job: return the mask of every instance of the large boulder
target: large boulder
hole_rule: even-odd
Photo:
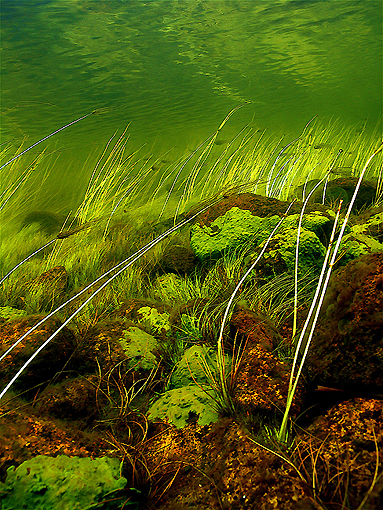
[[[356,391],[367,390],[376,393],[382,392],[383,386],[383,252],[361,256],[336,271],[331,278],[307,360],[312,380],[318,384]]]
[[[119,509],[127,498],[125,494],[118,495],[118,491],[124,489],[127,481],[120,473],[120,463],[118,459],[105,457],[93,459],[88,458],[70,457],[63,455],[54,458],[43,455],[39,455],[24,462],[16,468],[13,466],[8,469],[5,483],[0,483],[0,493],[1,509],[6,510],[81,510],[95,507],[105,510]],[[107,498],[108,502],[102,503]]]

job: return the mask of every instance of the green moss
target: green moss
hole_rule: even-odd
[[[383,251],[383,243],[380,243],[372,237],[360,232],[356,233],[352,232],[343,237],[340,247],[340,253],[343,253],[342,262],[343,265],[348,263],[349,261],[359,257],[359,256],[371,253]]]
[[[249,210],[245,210],[235,207],[233,207],[222,216],[218,218],[208,226],[201,226],[197,224],[192,227],[191,236],[191,246],[196,255],[201,261],[210,258],[215,259],[219,258],[224,251],[234,249],[243,244],[252,240],[256,243],[266,238],[264,233],[271,229],[276,225],[279,220],[278,216],[262,219],[256,216],[253,216]]]
[[[178,428],[184,427],[192,420],[198,420],[198,425],[205,425],[218,420],[217,405],[214,399],[218,397],[214,390],[214,381],[218,381],[217,368],[217,355],[215,350],[205,345],[196,345],[186,350],[173,372],[170,381],[170,389],[156,401],[148,411],[149,420],[161,419],[173,424]],[[226,355],[225,360],[228,374],[231,361],[230,356]]]
[[[275,261],[281,258],[285,264],[285,269],[289,271],[293,271],[295,267],[295,253],[298,228],[286,228],[280,233],[275,235],[270,243],[264,256],[266,263],[273,265]],[[322,265],[326,250],[322,243],[319,240],[315,233],[308,230],[302,227],[300,233],[298,270],[302,275],[314,268],[319,269]]]
[[[308,230],[318,234],[319,231],[327,228],[329,224],[333,223],[331,219],[321,211],[312,211],[312,212],[304,214],[302,222],[302,226]],[[297,217],[296,226],[298,225],[299,215],[293,215]]]
[[[373,237],[368,234],[371,228],[381,225],[383,222],[383,213],[379,213],[370,217],[366,223],[354,225],[350,228],[350,232],[343,237],[340,247],[340,253],[344,253],[341,262],[344,265],[350,261],[362,255],[383,251],[383,244],[378,241]]]
[[[216,259],[220,257],[224,251],[236,249],[241,245],[250,242],[257,246],[267,239],[281,218],[276,215],[271,217],[263,218],[252,215],[250,211],[233,207],[222,216],[218,218],[209,226],[201,226],[197,224],[192,227],[191,238],[191,246],[199,260]],[[328,216],[318,210],[304,215],[302,225],[306,230],[318,234],[326,228],[332,221]],[[299,222],[299,214],[295,214],[287,217],[284,221],[282,227],[283,231],[289,235],[289,229],[296,228]]]
[[[0,498],[2,510],[89,510],[95,508],[102,510],[109,510],[121,508],[126,500],[126,495],[121,495],[120,499],[117,492],[125,488],[127,480],[120,475],[120,463],[118,459],[105,457],[96,459],[72,457],[61,455],[56,458],[40,455],[22,463],[18,468],[12,467],[8,468],[6,482],[0,485]],[[114,501],[102,503],[105,498],[112,499],[118,498]]]
[[[27,312],[23,310],[16,309],[9,306],[4,306],[6,307],[0,307],[0,318],[6,320],[4,321],[9,321],[15,319],[19,319],[26,316]]]
[[[211,389],[207,387],[205,392],[203,387],[192,384],[181,388],[176,388],[168,391],[157,400],[151,407],[148,412],[148,419],[152,421],[159,419],[166,421],[174,425],[178,428],[182,428],[192,421],[198,421],[199,426],[207,425],[218,420],[218,414],[214,407],[214,401],[206,392],[212,393]]]
[[[169,314],[165,312],[160,314],[156,308],[152,308],[147,306],[139,309],[136,312],[142,316],[142,318],[138,320],[138,322],[152,331],[158,334],[165,332],[169,332],[171,328],[169,321]]]
[[[367,233],[371,227],[383,224],[383,212],[381,212],[370,217],[366,223],[362,224],[353,225],[351,228],[351,232],[355,234],[362,233]]]
[[[137,327],[130,327],[129,329],[123,331],[124,337],[118,340],[124,351],[125,355],[130,359],[132,368],[139,369],[145,369],[149,370],[153,368],[157,365],[157,361],[156,357],[153,353],[154,350],[158,348],[158,343],[155,338]]]

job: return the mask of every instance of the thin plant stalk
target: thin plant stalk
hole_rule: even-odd
[[[0,167],[0,170],[14,161],[39,144],[53,136],[63,130],[82,120],[94,114],[101,113],[101,109],[97,109],[79,118],[60,128],[36,142],[32,145],[17,155],[12,158]]]
[[[87,223],[78,227],[74,228],[70,230],[63,230],[53,239],[32,253],[20,262],[7,273],[0,281],[0,285],[16,270],[22,265],[29,260],[35,255],[56,241],[65,239],[76,233],[80,232],[89,226]],[[1,362],[2,357],[0,357]]]
[[[298,226],[297,238],[295,254],[295,259],[294,282],[294,311],[293,320],[292,341],[294,341],[296,335],[297,327],[297,320],[298,298],[298,271],[299,255],[300,235],[304,213],[308,202],[310,198],[316,190],[327,177],[327,175],[321,179],[313,188],[305,199],[302,208],[300,215]]]
[[[9,271],[0,281],[0,285],[16,270],[35,255],[53,243],[58,239],[56,238],[53,239],[38,249],[36,250],[20,262]]]
[[[282,442],[286,442],[287,432],[287,425],[288,415],[296,389],[299,377],[303,366],[302,361],[299,367],[297,375],[294,380],[295,369],[302,344],[313,313],[315,309],[319,316],[320,305],[317,305],[321,290],[326,292],[326,280],[322,287],[322,284],[335,236],[336,228],[340,213],[342,202],[340,202],[334,223],[328,249],[327,249],[321,272],[315,294],[306,320],[295,349],[295,353],[292,368],[290,373],[290,377],[288,394],[285,413],[284,414],[281,427],[278,433],[278,440]],[[312,329],[309,336],[309,340],[307,341],[306,348],[309,344],[314,330]],[[307,354],[308,349],[304,351]],[[303,361],[306,356],[302,357]]]
[[[383,141],[381,144],[368,159],[362,170],[346,213],[329,263],[326,277],[322,285],[323,276],[328,262],[332,245],[331,239],[323,265],[321,275],[311,307],[300,336],[295,352],[293,367],[291,372],[289,389],[286,406],[281,426],[277,436],[279,441],[285,442],[286,436],[289,413],[297,386],[307,355],[312,339],[321,308],[327,289],[328,284],[337,255],[351,211],[355,201],[366,170],[372,160],[383,148]],[[306,330],[311,322],[310,329],[302,358],[295,378],[294,373],[301,346],[306,336]],[[340,207],[339,205],[336,221],[334,224],[332,235],[332,241],[334,240],[335,232],[335,226],[340,213]]]
[[[61,305],[29,330],[19,339],[0,357],[0,362],[14,348],[31,333],[44,322],[73,300],[107,275],[119,267],[124,266],[112,276],[92,293],[78,309],[67,319],[62,324],[29,358],[5,387],[0,394],[0,400],[18,378],[25,369],[33,360],[50,342],[93,298],[96,295],[125,270],[159,242],[167,237],[172,233],[196,218],[200,214],[210,207],[212,203],[200,210],[195,214],[172,227],[129,257],[115,266],[110,270],[102,275],[84,289]]]
[[[290,209],[295,201],[292,201],[289,205],[284,214],[267,239],[261,251],[256,259],[242,277],[231,295],[225,310],[218,338],[217,353],[217,357],[218,369],[222,393],[223,393],[223,398],[228,402],[230,402],[230,398],[226,380],[225,369],[225,363],[223,343],[223,336],[224,330],[230,309],[237,293],[243,283],[262,257],[269,243],[285,219]]]

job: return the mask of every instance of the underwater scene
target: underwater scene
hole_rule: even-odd
[[[377,510],[383,508],[383,155],[382,112],[382,0],[2,0],[1,5],[0,244],[0,509],[5,510],[155,510]]]

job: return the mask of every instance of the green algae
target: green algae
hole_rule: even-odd
[[[89,510],[94,508],[109,510],[121,508],[126,500],[126,495],[117,498],[118,491],[125,488],[127,481],[120,473],[121,464],[118,459],[105,457],[93,459],[88,458],[70,457],[61,454],[55,458],[39,455],[24,462],[16,468],[12,465],[7,471],[7,477],[5,483],[0,483],[0,500],[2,510]],[[106,497],[114,501],[103,502]]]
[[[186,350],[183,356],[176,366],[170,378],[169,388],[151,407],[148,412],[148,419],[152,421],[156,419],[165,420],[179,428],[183,428],[192,420],[197,421],[199,425],[206,425],[218,420],[217,403],[218,398],[215,389],[215,381],[218,381],[217,366],[217,355],[215,350],[205,345],[195,345]],[[231,362],[230,356],[225,355],[225,363],[228,373]]]
[[[364,223],[351,226],[348,233],[343,236],[340,247],[340,251],[343,255],[341,262],[343,266],[351,260],[353,260],[363,255],[383,251],[383,244],[369,234],[372,229],[380,229],[383,222],[383,211],[372,216]]]
[[[255,216],[248,210],[233,207],[223,215],[212,222],[210,226],[196,224],[192,227],[191,234],[191,246],[199,260],[204,261],[208,259],[218,259],[225,251],[234,250],[247,243],[257,246],[266,240],[270,235],[272,231],[280,220],[280,217],[276,215],[270,217],[262,218]],[[319,211],[314,211],[304,215],[302,221],[302,225],[306,230],[318,235],[329,227],[332,221],[327,215]],[[288,244],[290,244],[292,232],[292,228],[298,227],[300,214],[295,214],[287,217],[284,221],[279,236],[288,236]]]
[[[264,219],[252,215],[250,211],[234,207],[213,221],[210,226],[196,224],[192,227],[191,234],[191,246],[197,258],[203,261],[209,258],[218,259],[225,250],[234,249],[243,244],[252,240],[255,242],[266,239],[264,235],[265,230],[272,229],[278,222],[280,218],[276,216]],[[266,222],[268,228],[266,229]]]
[[[207,425],[218,420],[218,413],[214,407],[215,403],[208,393],[213,394],[211,388],[193,384],[186,386],[166,391],[151,407],[148,412],[148,419],[151,421],[158,419],[166,421],[174,425],[178,428],[182,428],[192,421],[197,421],[199,426]]]
[[[137,369],[145,369],[150,370],[157,365],[157,359],[153,351],[158,348],[158,341],[151,335],[137,327],[130,327],[129,329],[123,331],[124,337],[119,339],[119,343],[123,349],[125,354],[131,361],[132,368]]]
[[[275,234],[270,244],[268,249],[264,255],[264,259],[267,265],[273,264],[280,257],[285,264],[285,269],[289,271],[293,271],[295,267],[295,261],[296,241],[298,232],[298,228],[285,228],[281,233]],[[300,230],[299,245],[298,273],[304,274],[314,269],[319,270],[322,265],[326,250],[314,232],[312,232],[302,227]]]
[[[160,334],[163,332],[168,333],[171,329],[169,321],[169,315],[167,312],[161,313],[155,308],[147,306],[139,308],[136,313],[141,314],[142,318],[138,320],[138,323],[149,329],[155,333]]]
[[[20,319],[28,315],[26,311],[17,309],[10,306],[3,306],[5,307],[0,307],[0,320],[3,319],[6,321],[9,321],[15,319]]]

